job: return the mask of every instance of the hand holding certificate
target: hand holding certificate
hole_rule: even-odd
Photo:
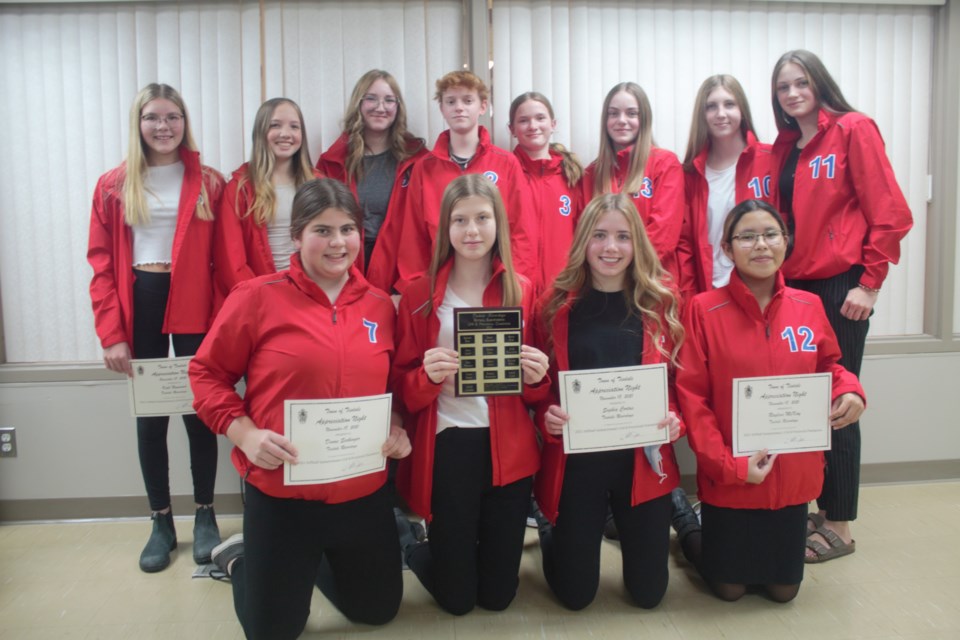
[[[382,471],[386,463],[381,449],[390,435],[391,393],[375,396],[321,400],[284,400],[284,434],[299,451],[297,465],[284,463],[284,485],[293,485],[329,483]]]
[[[194,399],[189,380],[188,366],[192,356],[173,358],[137,359],[129,361],[134,373],[128,383],[129,394],[132,416],[137,417],[180,415],[194,413],[193,404]]]
[[[562,408],[570,417],[563,434],[565,453],[579,453],[632,448],[669,442],[669,430],[660,428],[659,424],[669,414],[666,364],[559,372],[560,399]]]
[[[732,447],[734,456],[746,456],[765,449],[770,453],[782,453],[829,450],[831,443],[830,408],[831,400],[831,373],[821,373],[790,376],[772,376],[749,378],[734,378],[733,383]]]

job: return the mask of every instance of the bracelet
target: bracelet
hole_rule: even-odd
[[[863,290],[869,293],[879,293],[881,289],[877,288],[871,288],[864,285],[860,283],[858,283],[858,287]]]

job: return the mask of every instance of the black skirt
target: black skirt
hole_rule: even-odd
[[[781,584],[799,584],[803,579],[806,532],[807,503],[774,510],[764,509],[737,509],[712,506],[704,503],[702,507],[702,574],[708,580],[719,583],[754,585]]]

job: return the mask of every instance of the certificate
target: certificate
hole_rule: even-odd
[[[668,414],[667,367],[662,364],[559,372],[560,406],[571,416],[563,431],[564,453],[582,453],[632,448],[669,442],[669,429],[660,429],[658,425]]]
[[[392,394],[373,396],[317,400],[284,400],[284,434],[298,449],[298,464],[284,463],[284,486],[330,483],[381,471],[386,468],[386,460],[380,450],[389,436]]]
[[[454,308],[454,345],[459,357],[459,368],[455,380],[455,396],[502,395],[518,395],[522,393],[522,374],[520,361],[523,321],[521,307],[501,307],[497,308]]]
[[[746,456],[765,448],[771,453],[784,453],[829,450],[831,443],[830,411],[832,390],[832,379],[829,373],[788,376],[775,376],[748,378],[734,378],[733,383],[732,447],[734,456]]]
[[[195,412],[193,408],[193,395],[189,380],[188,365],[192,356],[174,358],[132,359],[130,363],[133,370],[133,377],[128,379],[128,384],[131,412],[134,417],[166,416],[173,415],[191,414]]]

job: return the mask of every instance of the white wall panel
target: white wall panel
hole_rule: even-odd
[[[901,264],[892,269],[872,320],[871,335],[909,335],[923,332],[924,258],[934,17],[936,9],[920,6],[711,1],[671,2],[665,0],[592,2],[588,0],[493,0],[494,120],[495,141],[502,146],[512,146],[506,123],[511,98],[527,90],[539,90],[551,98],[560,124],[555,138],[573,149],[586,164],[595,157],[599,144],[601,107],[606,92],[618,82],[631,80],[643,86],[652,101],[654,137],[659,145],[684,155],[696,91],[704,78],[715,73],[732,73],[744,84],[761,140],[772,142],[776,133],[770,102],[770,75],[775,61],[789,48],[807,48],[819,54],[852,104],[877,120],[898,179],[915,217],[915,228],[903,243]]]

